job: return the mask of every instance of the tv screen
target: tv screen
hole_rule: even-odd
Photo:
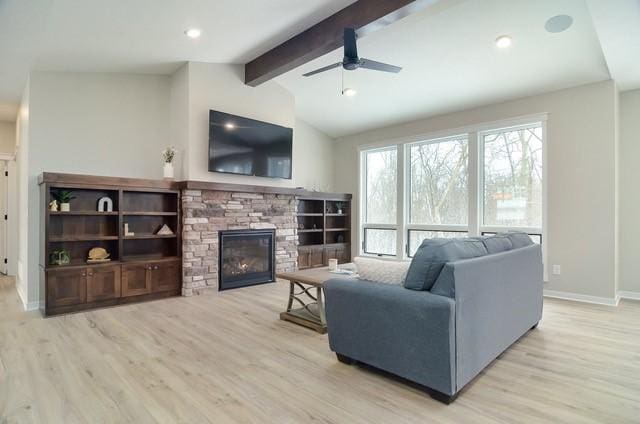
[[[209,171],[227,173],[276,178],[291,179],[292,175],[292,129],[264,122],[216,111],[210,111],[209,132]]]

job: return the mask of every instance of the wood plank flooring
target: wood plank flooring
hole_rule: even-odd
[[[455,403],[445,407],[420,391],[372,371],[339,363],[329,350],[326,336],[278,319],[284,307],[288,287],[283,283],[266,285],[189,298],[176,298],[45,319],[36,312],[23,313],[11,279],[0,277],[0,423],[413,423],[640,423],[640,302],[624,301],[616,308],[545,299],[544,319],[539,326],[495,361],[463,391]]]

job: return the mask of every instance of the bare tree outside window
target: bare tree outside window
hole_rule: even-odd
[[[417,144],[410,147],[410,223],[417,224],[467,224],[468,218],[468,145],[466,137],[452,140],[439,141]]]
[[[365,152],[365,223],[375,227],[375,224],[397,224],[397,149],[393,147],[388,149]],[[365,253],[392,255],[396,255],[396,229],[365,229]]]
[[[527,227],[542,228],[542,130],[540,126],[528,128],[487,134],[483,136],[484,148],[484,191],[483,195],[484,225],[506,227]]]
[[[394,147],[393,149],[380,150],[366,153],[366,222],[380,224],[395,224],[397,220],[397,151]]]

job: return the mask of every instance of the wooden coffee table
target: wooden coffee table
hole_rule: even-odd
[[[322,287],[325,281],[335,278],[353,278],[353,275],[331,273],[327,267],[323,267],[291,272],[277,273],[279,279],[287,280],[290,286],[288,302],[286,311],[280,313],[280,319],[298,324],[314,330],[322,334],[327,333],[326,324],[325,313]],[[338,268],[345,269],[355,269],[354,265],[350,263],[348,264],[341,264]]]

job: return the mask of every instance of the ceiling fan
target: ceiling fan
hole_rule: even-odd
[[[317,69],[313,71],[303,74],[303,76],[308,77],[336,68],[341,67],[346,70],[355,70],[360,68],[384,72],[397,73],[401,71],[401,67],[396,66],[358,57],[356,40],[357,38],[356,32],[354,28],[344,28],[344,56],[343,61]]]

